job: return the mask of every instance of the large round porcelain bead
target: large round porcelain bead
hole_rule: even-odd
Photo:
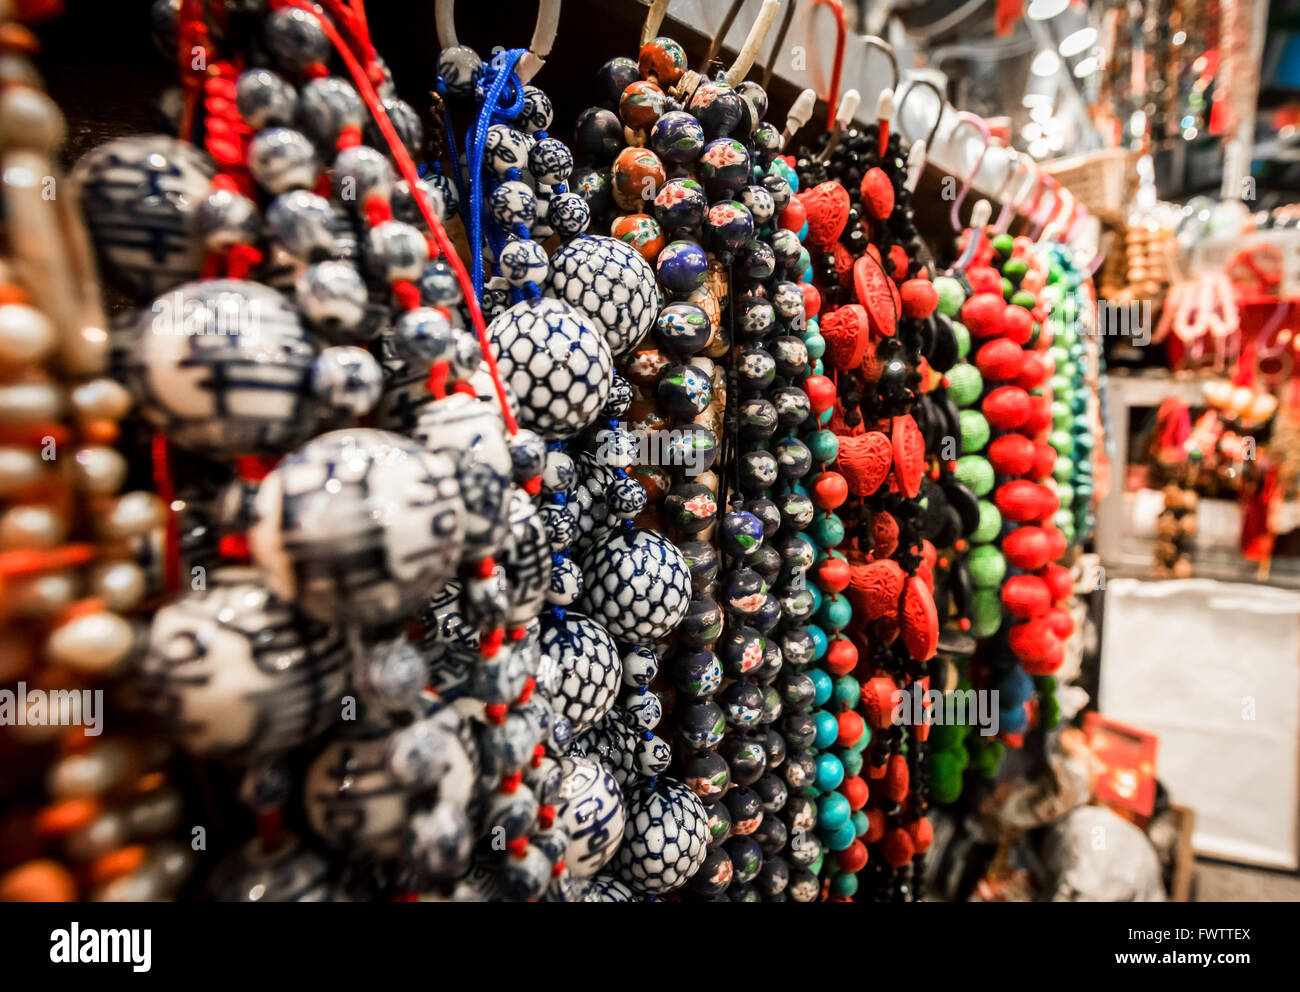
[[[491,322],[488,331],[500,373],[519,401],[519,423],[547,438],[570,438],[593,422],[609,395],[613,364],[607,342],[588,317],[561,300],[547,298],[515,304]]]
[[[582,733],[611,710],[617,699],[621,676],[621,657],[612,637],[601,624],[579,613],[567,612],[564,617],[544,627],[541,638],[542,652],[553,660],[559,671],[560,681],[558,692],[552,698],[553,709],[568,718],[574,733]]]
[[[248,535],[253,558],[266,572],[269,586],[281,597],[295,600],[308,615],[331,623],[343,618],[361,625],[377,625],[406,617],[455,574],[463,549],[467,515],[454,463],[401,435],[370,429],[334,431],[316,438],[287,456],[261,483],[254,505],[255,522]]]
[[[328,200],[308,190],[292,190],[273,199],[266,212],[267,227],[273,240],[297,259],[308,262],[329,257],[335,253],[337,238],[335,229],[336,219],[334,209]]]
[[[277,127],[263,130],[255,136],[249,146],[248,167],[255,181],[271,194],[278,194],[293,189],[314,187],[321,168],[314,147],[306,136],[294,129]]]
[[[611,237],[592,237],[573,240],[550,258],[551,272],[548,286],[552,293],[586,315],[604,336],[613,357],[619,358],[640,342],[654,321],[658,307],[654,272],[647,261],[630,245]]]
[[[466,511],[465,555],[474,561],[493,554],[506,535],[513,464],[505,437],[505,426],[498,407],[462,393],[455,393],[423,407],[412,436],[430,451],[446,456],[456,465],[459,484]]]
[[[302,129],[320,148],[331,149],[336,148],[340,135],[346,127],[360,130],[367,116],[364,104],[352,85],[339,77],[327,76],[307,82],[299,91],[297,122]]]
[[[303,785],[303,809],[312,831],[330,847],[350,857],[369,855],[384,859],[394,858],[399,855],[410,818],[408,790],[392,771],[388,745],[393,734],[386,728],[367,721],[354,721],[325,747],[308,767]]]
[[[245,70],[236,80],[236,106],[243,121],[255,130],[271,126],[283,126],[293,123],[297,97],[295,89],[278,74],[265,68]]]
[[[370,270],[374,275],[388,283],[400,281],[414,281],[420,278],[428,261],[428,242],[422,233],[414,226],[395,220],[388,220],[370,228],[365,245],[365,257]]]
[[[387,157],[375,149],[364,145],[357,145],[340,150],[334,160],[332,171],[332,187],[335,198],[357,212],[363,212],[370,197],[377,197],[383,200],[391,200],[396,182],[396,174]]]
[[[533,142],[526,134],[504,124],[494,124],[489,127],[483,146],[483,162],[485,169],[491,170],[499,177],[505,177],[510,169],[526,170],[528,166],[528,158]]]
[[[208,589],[188,593],[157,611],[150,630],[149,647],[140,667],[146,697],[169,724],[173,738],[191,754],[249,760],[299,747],[338,719],[350,654],[333,628],[309,620],[266,588],[253,568],[233,568],[213,573]]]
[[[473,49],[463,45],[455,45],[441,50],[437,62],[437,73],[445,81],[449,95],[459,98],[470,98],[474,96],[476,86],[482,74],[483,66],[481,59]]]
[[[333,340],[345,339],[362,324],[367,314],[368,294],[364,280],[354,266],[347,262],[328,260],[304,268],[295,281],[295,301],[312,325]]]
[[[546,279],[549,272],[549,261],[545,250],[537,241],[516,239],[505,244],[498,259],[498,267],[505,278],[513,287],[523,287],[530,283],[540,286]]]
[[[325,62],[331,54],[332,46],[316,15],[309,11],[286,7],[274,11],[267,16],[264,29],[266,45],[279,63],[285,68],[294,72],[302,72],[307,66]]]
[[[79,161],[72,174],[92,238],[103,263],[116,282],[139,299],[148,299],[167,289],[199,277],[207,252],[198,228],[199,212],[211,190],[216,166],[206,154],[194,146],[159,134],[119,138],[97,147]]]
[[[614,637],[624,641],[646,643],[662,638],[674,629],[686,613],[691,597],[690,571],[685,559],[672,543],[656,532],[644,530],[620,530],[607,541],[594,544],[580,560],[584,576],[582,609],[601,622]]]
[[[614,864],[617,874],[634,890],[650,894],[664,894],[680,888],[694,875],[704,861],[709,837],[707,813],[702,802],[684,783],[662,777],[654,788],[646,784],[628,792],[624,838],[615,855]]]
[[[566,864],[574,876],[581,878],[592,876],[610,860],[624,836],[625,812],[623,797],[616,780],[599,762],[586,757],[565,757],[560,760],[563,777],[555,803],[556,823],[563,825],[570,836],[565,858]]]
[[[573,743],[574,752],[600,762],[614,777],[621,789],[626,789],[638,782],[641,776],[637,768],[637,754],[642,736],[641,731],[623,710],[615,708],[585,732],[575,737]]]
[[[531,84],[524,87],[523,109],[511,122],[517,127],[530,134],[549,129],[554,116],[553,106],[550,99],[543,90]]]
[[[377,360],[364,348],[352,346],[332,346],[324,349],[316,360],[313,373],[313,390],[318,399],[333,411],[344,416],[361,417],[373,410],[383,391],[383,372]]]
[[[148,310],[143,310],[126,365],[126,379],[145,418],[178,446],[213,457],[279,453],[311,435],[316,423],[311,384],[315,354],[293,306],[280,293],[259,284],[234,279],[189,283],[159,297]]]

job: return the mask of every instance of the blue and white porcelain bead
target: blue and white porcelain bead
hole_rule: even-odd
[[[549,272],[549,260],[544,248],[535,241],[519,239],[514,239],[505,245],[498,259],[498,266],[502,274],[512,286],[521,288],[530,283],[540,286],[546,279]]]
[[[414,281],[421,275],[428,260],[428,245],[424,235],[414,227],[397,220],[389,220],[370,228],[367,235],[366,248],[366,259],[373,273],[389,284],[404,280]]]
[[[312,384],[315,395],[332,410],[338,413],[358,417],[364,416],[375,406],[383,390],[383,373],[378,363],[367,350],[353,346],[337,346],[324,349],[314,364]]]
[[[315,15],[299,8],[283,8],[273,11],[265,20],[265,38],[268,48],[279,63],[289,71],[299,73],[309,65],[326,62],[332,52],[332,45]]]
[[[621,669],[620,658],[614,641],[607,630],[591,618],[569,610],[564,617],[543,625],[541,644],[543,654],[557,660],[561,675],[560,689],[552,698],[553,709],[568,718],[574,733],[582,733],[609,712],[617,701]]]
[[[552,552],[559,553],[571,545],[577,535],[578,523],[573,513],[567,506],[551,503],[542,505],[539,509]]]
[[[600,430],[596,435],[596,448],[593,456],[598,464],[611,468],[628,468],[636,462],[639,452],[637,437],[619,425]]]
[[[391,202],[393,217],[425,231],[427,226],[408,182],[401,178],[392,187]],[[438,177],[431,176],[417,180],[417,188],[426,205],[440,223],[445,223],[449,216],[443,188],[432,180]]]
[[[508,231],[514,231],[515,225],[521,224],[529,229],[536,219],[537,201],[532,189],[526,184],[516,179],[502,183],[490,194],[489,205],[496,222]]]
[[[541,475],[544,467],[547,452],[545,441],[533,431],[522,428],[508,439],[512,464],[512,476],[516,482],[521,483]]]
[[[565,452],[557,450],[548,451],[543,469],[542,478],[543,491],[551,494],[570,491],[576,483],[577,477],[576,468],[572,457]]]
[[[490,324],[503,314],[510,307],[510,286],[507,280],[501,276],[494,276],[485,282],[482,295],[480,299],[480,308],[485,320]],[[485,258],[489,255],[485,251]]]
[[[464,45],[455,45],[442,50],[438,57],[437,72],[445,83],[449,95],[461,99],[472,98],[483,70],[482,60],[474,50]]]
[[[581,878],[592,876],[613,857],[624,836],[625,816],[623,796],[614,777],[595,760],[581,757],[565,757],[560,760],[563,776],[556,803],[556,822],[564,825],[570,836],[565,862],[575,876]],[[586,896],[584,901],[633,901],[631,892],[611,878],[602,877]]]
[[[382,98],[381,103],[401,143],[415,160],[422,158],[424,145],[424,129],[418,113],[406,102],[391,95]],[[387,147],[386,137],[368,113],[365,118],[363,133],[366,143],[377,148]]]
[[[463,301],[463,293],[451,265],[444,258],[438,258],[431,261],[425,268],[418,281],[422,302],[432,306],[455,307]]]
[[[612,237],[595,236],[570,241],[551,258],[551,274],[548,285],[553,293],[587,316],[603,334],[613,356],[619,358],[638,344],[653,323],[658,310],[654,273],[648,262],[630,245]]]
[[[340,151],[334,159],[332,185],[335,197],[352,209],[360,212],[371,197],[375,196],[390,201],[396,181],[394,170],[387,157],[375,149],[365,145],[357,145]]]
[[[504,178],[511,169],[525,170],[528,166],[528,158],[533,142],[523,133],[507,125],[495,124],[489,127],[483,146],[483,158],[484,168]]]
[[[611,513],[623,520],[631,520],[644,511],[649,502],[645,488],[635,479],[628,477],[617,480],[607,493],[607,504]]]
[[[351,263],[328,260],[305,267],[295,281],[295,300],[300,310],[311,323],[331,338],[338,338],[356,330],[362,323],[367,314],[368,291],[360,274]]]
[[[614,534],[608,541],[593,545],[579,561],[586,579],[582,607],[587,614],[605,624],[612,635],[626,641],[647,642],[664,637],[676,627],[686,613],[691,595],[689,568],[681,554],[673,544],[655,531],[635,530]]]
[[[261,234],[262,219],[256,204],[242,194],[230,190],[218,189],[209,194],[200,207],[196,218],[197,228],[208,250],[216,252],[224,251],[237,244],[253,244]]]
[[[432,307],[418,307],[401,314],[394,326],[392,336],[394,346],[403,359],[419,366],[426,366],[438,361],[448,359],[452,350],[453,331],[449,319],[442,310]]]
[[[307,190],[301,189],[279,195],[269,205],[266,216],[267,226],[274,241],[297,259],[307,262],[332,255],[335,247],[334,210],[327,199]]]
[[[431,173],[423,178],[423,182],[439,194],[440,199],[444,213],[439,215],[440,220],[446,220],[455,216],[459,211],[459,193],[453,181],[448,177],[440,173]]]
[[[567,192],[554,197],[550,202],[547,213],[547,221],[556,234],[564,238],[572,238],[586,231],[590,221],[591,211],[589,204],[579,193]]]
[[[552,564],[550,576],[550,586],[546,598],[548,603],[563,607],[569,607],[578,600],[582,593],[583,583],[581,571],[570,558],[561,558]]]
[[[643,734],[637,749],[637,766],[643,776],[648,777],[658,776],[667,770],[672,762],[672,748],[666,740],[654,734]]]
[[[626,686],[636,687],[648,686],[657,675],[660,667],[657,656],[648,648],[639,645],[634,647],[623,656],[622,680]]]
[[[528,168],[537,182],[549,186],[567,182],[574,165],[572,153],[565,143],[553,137],[549,137],[536,142],[529,153]]]
[[[344,129],[360,130],[367,116],[362,100],[352,85],[339,77],[330,76],[312,80],[299,90],[296,124],[322,149],[334,149]]]
[[[643,692],[639,690],[625,695],[623,702],[623,707],[643,730],[654,730],[662,720],[663,714],[663,709],[661,701],[655,693],[647,691]]]
[[[553,106],[547,94],[536,86],[530,84],[524,86],[524,97],[523,108],[520,113],[513,121],[515,126],[531,134],[548,129],[553,119]]]
[[[612,379],[609,396],[601,412],[602,416],[607,419],[616,419],[623,416],[629,409],[634,399],[634,392],[630,383],[621,375],[616,372]]]
[[[255,181],[271,194],[283,193],[293,189],[312,188],[316,183],[320,168],[314,147],[308,138],[299,131],[289,128],[278,127],[261,130],[250,143],[248,167]]]
[[[245,123],[257,131],[271,126],[285,126],[293,123],[297,97],[295,89],[277,73],[265,68],[248,69],[236,79],[236,107]]]
[[[636,891],[653,894],[663,894],[680,888],[694,875],[704,861],[709,837],[708,815],[700,799],[682,782],[661,779],[655,789],[646,783],[630,791],[626,799],[626,825],[623,842],[614,854],[615,871],[624,882]]]
[[[760,226],[768,223],[775,217],[776,205],[771,193],[764,187],[756,185],[749,185],[742,189],[737,196],[738,200],[749,209],[756,226]]]

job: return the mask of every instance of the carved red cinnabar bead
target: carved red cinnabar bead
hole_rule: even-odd
[[[888,255],[888,263],[886,267],[891,277],[896,281],[901,282],[907,278],[911,264],[911,261],[902,245],[895,244],[890,247]]]
[[[898,547],[899,539],[899,526],[897,520],[888,511],[880,511],[875,514],[872,522],[874,547],[872,552],[875,558],[882,559],[890,557]]]
[[[861,685],[860,694],[864,717],[873,730],[879,730],[891,725],[894,706],[894,695],[899,688],[889,676],[879,675],[873,677]]]
[[[1026,355],[1020,345],[1005,338],[995,338],[982,345],[976,353],[975,363],[985,381],[998,382],[1010,382],[1020,376],[1025,366]]]
[[[892,215],[895,203],[895,192],[893,184],[888,175],[880,167],[873,167],[864,175],[860,185],[861,198],[870,216],[874,219],[884,219]]]
[[[880,431],[869,431],[856,436],[840,438],[838,468],[845,478],[851,492],[858,497],[866,497],[875,493],[888,475],[894,456],[893,447],[889,439]]]
[[[1025,424],[1031,413],[1031,398],[1026,391],[1015,386],[1004,386],[996,388],[983,399],[982,410],[990,426],[1000,430],[1015,430]]]
[[[970,297],[963,305],[961,311],[961,321],[975,338],[990,338],[1000,336],[1002,328],[1002,317],[1007,305],[1000,295],[986,293]]]
[[[924,854],[929,848],[933,841],[933,828],[927,817],[922,817],[905,826],[913,842],[915,854]]]
[[[898,291],[877,260],[865,254],[854,263],[853,274],[856,293],[860,303],[866,308],[872,332],[879,337],[893,336],[896,330],[899,308],[895,295]]]
[[[820,319],[820,332],[827,345],[826,355],[831,365],[842,371],[856,370],[866,356],[870,340],[870,326],[866,309],[858,304],[850,304],[831,312]]]
[[[1002,587],[1001,598],[1007,610],[1015,616],[1026,619],[1032,619],[1046,614],[1051,607],[1052,595],[1047,583],[1039,577],[1030,575],[1017,575],[1006,579]]]
[[[903,282],[899,288],[902,312],[907,317],[924,319],[933,313],[938,304],[938,293],[931,281],[924,279],[910,279]]]
[[[807,241],[816,246],[823,248],[837,242],[844,230],[851,208],[851,201],[847,190],[839,182],[826,181],[799,195],[807,214],[808,233]]]
[[[899,598],[902,593],[906,574],[900,565],[891,559],[885,559],[861,565],[855,564],[851,566],[851,580],[846,592],[856,612],[860,610],[869,620],[897,616]]]
[[[910,786],[910,771],[905,757],[901,754],[890,755],[886,768],[886,772],[882,784],[883,791],[886,797],[895,802],[902,802],[907,796]]]
[[[1000,436],[991,442],[987,451],[987,457],[997,474],[1007,476],[1020,476],[1034,472],[1037,449],[1035,443],[1023,435],[1011,433]],[[1048,446],[1048,450],[1055,451]]]
[[[916,498],[919,494],[926,463],[924,436],[910,414],[894,418],[892,428],[892,438],[893,454],[896,478],[905,495],[909,498]]]
[[[939,631],[938,617],[931,588],[917,575],[907,579],[901,621],[902,638],[909,653],[914,659],[922,662],[930,660],[936,654]]]

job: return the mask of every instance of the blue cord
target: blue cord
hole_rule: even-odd
[[[484,178],[482,174],[484,151],[488,130],[495,123],[510,121],[522,111],[524,103],[524,88],[515,71],[515,66],[528,50],[520,48],[500,51],[484,69],[481,84],[485,97],[472,133],[467,136],[466,160],[468,164],[470,193],[467,219],[472,260],[472,280],[476,294],[482,296],[484,276],[483,249],[483,222]],[[513,99],[511,105],[503,106],[502,99],[508,86],[513,86]]]

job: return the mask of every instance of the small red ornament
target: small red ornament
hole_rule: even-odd
[[[993,294],[1001,299],[1003,287],[1001,274],[995,269],[989,266],[971,266],[966,273],[967,279],[970,283],[974,294]]]
[[[803,385],[804,391],[808,395],[812,410],[819,415],[834,406],[836,391],[834,383],[827,377],[823,375],[810,375],[804,381]]]
[[[1001,598],[1008,611],[1018,618],[1032,619],[1046,614],[1051,607],[1052,597],[1047,583],[1037,576],[1029,575],[1017,575],[1007,578],[1002,587]]]
[[[816,579],[818,587],[824,592],[835,593],[841,592],[848,586],[851,576],[851,567],[848,561],[841,557],[835,556],[828,556],[816,565]]]
[[[882,852],[887,863],[895,869],[902,868],[911,862],[914,852],[914,847],[910,834],[904,829],[900,827],[892,830],[885,837],[882,846]]]
[[[805,312],[805,318],[815,318],[820,313],[822,302],[821,294],[815,285],[811,283],[800,283],[799,286],[804,296]]]
[[[1014,430],[1022,426],[1030,416],[1031,408],[1030,397],[1024,390],[1014,386],[1003,386],[994,390],[985,397],[982,404],[982,410],[989,424],[998,430]]]
[[[1021,373],[1025,364],[1026,356],[1019,344],[1005,338],[996,338],[988,341],[980,347],[975,356],[975,363],[985,381],[990,382],[1009,382],[1016,379]]]
[[[858,301],[866,308],[873,333],[879,337],[892,337],[896,331],[900,302],[896,299],[897,289],[877,260],[865,253],[853,265],[853,275]]]
[[[1030,351],[1026,351],[1021,369],[1015,380],[1015,384],[1027,390],[1033,390],[1043,385],[1054,372],[1054,363],[1050,357],[1044,353]]]
[[[872,167],[863,177],[860,187],[862,201],[871,217],[878,220],[887,218],[892,214],[895,203],[895,192],[893,184],[888,175],[880,167]]]
[[[916,854],[924,854],[929,848],[933,841],[933,828],[927,816],[921,818],[907,825],[906,828],[912,840]]]
[[[1075,622],[1069,611],[1062,607],[1053,607],[1046,614],[1048,624],[1057,637],[1065,640],[1072,634],[1075,628]]]
[[[897,520],[888,512],[883,510],[876,513],[873,519],[873,539],[874,543],[873,554],[877,559],[889,558],[897,548],[899,540],[899,526]]]
[[[905,495],[909,498],[916,498],[919,494],[924,473],[926,460],[924,437],[910,413],[893,419],[892,430],[892,441],[895,475]]]
[[[1059,500],[1051,490],[1039,483],[1023,480],[1014,480],[999,487],[994,495],[995,504],[1003,517],[1017,523],[1040,521],[1052,515],[1059,507]]]
[[[893,458],[893,447],[889,439],[880,431],[869,431],[859,435],[840,438],[838,466],[845,478],[851,492],[860,497],[866,497],[875,493],[888,475]]]
[[[1053,473],[1058,456],[1057,451],[1045,442],[1034,442],[1034,461],[1031,473],[1035,478],[1045,478]]]
[[[1059,658],[1063,656],[1063,646],[1045,616],[1014,625],[1008,633],[1008,645],[1029,672],[1031,665],[1039,669],[1050,665],[1053,669],[1059,665]],[[1030,674],[1045,674],[1041,670]]]
[[[837,718],[838,733],[837,738],[837,744],[842,747],[852,747],[861,739],[865,730],[865,725],[861,716],[850,708],[839,714]]]
[[[855,609],[860,608],[870,620],[897,614],[899,597],[902,593],[906,575],[901,566],[891,559],[883,559],[863,565],[851,566],[852,578],[846,594],[853,602]]]
[[[1021,345],[1025,344],[1032,338],[1034,318],[1031,313],[1018,306],[1006,306],[1003,311],[1001,323],[1001,333],[1007,338]]]
[[[891,725],[894,706],[894,697],[899,688],[889,676],[879,675],[870,679],[861,686],[860,693],[865,718],[873,730],[880,730]]]
[[[824,248],[838,241],[845,228],[851,208],[851,201],[847,190],[839,182],[826,181],[798,195],[807,213],[808,234],[807,243]]]
[[[1038,569],[1053,560],[1052,546],[1045,531],[1041,527],[1025,526],[1012,531],[1004,539],[1002,549],[1007,562],[1014,567],[1030,571]]]
[[[922,662],[929,661],[936,654],[939,630],[938,618],[932,590],[920,577],[914,576],[907,580],[901,617],[901,628],[904,644],[912,658]]]
[[[894,244],[889,248],[887,268],[891,277],[896,281],[900,283],[907,278],[911,261],[902,245]]]
[[[853,641],[843,637],[839,637],[829,642],[825,658],[826,666],[834,675],[839,676],[850,674],[858,665],[859,653]]]
[[[1029,413],[1020,428],[1022,432],[1032,436],[1041,434],[1049,430],[1052,424],[1052,405],[1051,398],[1046,395],[1035,395],[1030,397]]]
[[[884,837],[886,829],[886,819],[884,813],[878,809],[868,810],[868,828],[862,839],[869,844],[877,843]]]
[[[842,505],[848,497],[848,485],[843,476],[839,472],[829,471],[817,474],[812,481],[813,488],[812,495],[814,502],[820,509],[833,510]]]
[[[1067,539],[1062,531],[1054,527],[1049,527],[1044,529],[1049,548],[1049,561],[1056,561],[1063,556],[1068,545]]]
[[[803,227],[807,220],[807,212],[802,202],[796,197],[792,197],[788,205],[778,218],[778,223],[781,228],[798,233]]]
[[[907,797],[910,787],[910,773],[906,758],[901,754],[890,755],[886,768],[886,772],[882,785],[885,796],[894,802],[901,802]]]
[[[1040,576],[1048,586],[1053,602],[1058,602],[1068,599],[1073,589],[1073,580],[1068,569],[1060,565],[1050,564],[1041,571]]]
[[[930,316],[938,305],[938,292],[929,280],[921,279],[910,279],[903,282],[899,288],[902,312],[907,317],[923,319]]]
[[[863,361],[870,343],[870,328],[866,309],[857,303],[840,307],[821,318],[819,326],[820,332],[827,344],[826,355],[831,365],[842,371],[854,371]]]
[[[1005,476],[1019,476],[1031,473],[1035,467],[1037,447],[1029,438],[1017,433],[1008,433],[993,440],[987,450],[987,457],[997,474]]]
[[[870,791],[867,782],[859,776],[849,776],[844,779],[838,790],[848,800],[851,810],[856,811],[862,808],[869,799]]]
[[[837,863],[843,872],[851,873],[857,873],[866,865],[868,858],[868,852],[861,840],[855,839],[848,847],[835,854]]]
[[[961,321],[975,338],[992,338],[1000,335],[1003,312],[1007,305],[999,293],[998,295],[986,293],[973,296],[966,300],[961,309]]]

